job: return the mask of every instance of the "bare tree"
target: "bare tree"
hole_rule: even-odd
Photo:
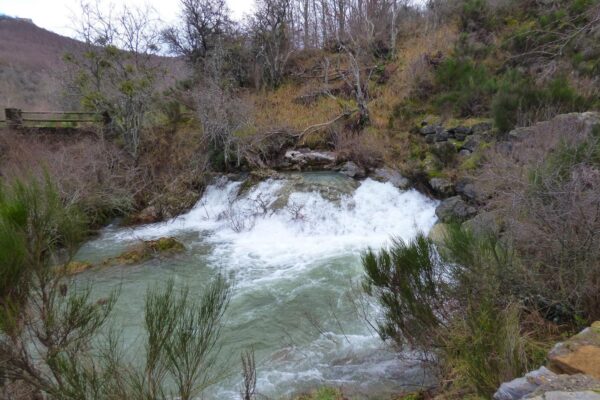
[[[290,15],[292,9],[291,4],[291,0],[260,0],[257,5],[257,10],[250,20],[250,27],[253,39],[256,60],[260,66],[262,71],[263,81],[268,85],[272,87],[278,86],[282,80],[288,60],[294,50],[292,39],[292,34],[290,27],[291,20]]]
[[[163,37],[173,53],[185,56],[190,63],[195,64],[205,59],[208,53],[214,49],[218,44],[222,43],[223,36],[227,34],[232,27],[232,22],[229,16],[230,12],[226,4],[226,0],[181,0],[180,3],[182,9],[180,17],[179,26],[166,29],[163,33]]]
[[[132,157],[137,158],[141,139],[141,132],[159,80],[165,74],[165,70],[156,56],[159,51],[160,39],[156,16],[151,8],[130,8],[125,6],[118,10],[107,10],[99,0],[93,3],[81,2],[81,15],[76,22],[78,35],[86,44],[86,51],[82,54],[68,54],[66,59],[72,67],[73,78],[70,84],[70,89],[75,91],[85,108],[92,110],[103,116],[110,133],[119,134]]]
[[[213,162],[217,162],[218,167],[226,168],[232,163],[239,166],[242,159],[239,138],[236,134],[247,126],[250,120],[250,106],[239,94],[228,78],[225,63],[226,50],[222,46],[218,46],[205,61],[203,71],[203,78],[195,95],[197,111],[201,124],[204,137],[207,141],[213,154]]]

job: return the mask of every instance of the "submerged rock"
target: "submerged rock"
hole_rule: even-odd
[[[398,188],[403,190],[408,188],[410,184],[409,180],[403,176],[397,171],[389,168],[378,168],[371,174],[371,178],[377,181],[382,182],[389,182],[394,186]]]
[[[178,253],[184,251],[185,249],[184,245],[172,237],[166,237],[155,240],[143,241],[116,257],[110,258],[101,263],[105,266],[122,265],[132,265],[140,263],[161,255],[168,255]]]
[[[88,262],[84,261],[72,261],[64,266],[60,266],[54,267],[58,273],[63,273],[67,275],[75,275],[86,271],[94,268],[94,265]]]
[[[447,223],[454,221],[464,221],[474,216],[477,212],[476,208],[467,204],[460,196],[455,196],[443,201],[436,210],[436,214],[440,221]]]

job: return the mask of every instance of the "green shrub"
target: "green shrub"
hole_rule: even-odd
[[[450,375],[461,377],[454,383],[474,393],[489,398],[501,383],[521,375],[532,365],[540,364],[544,354],[540,347],[528,338],[521,325],[521,309],[516,295],[521,289],[516,283],[523,272],[509,247],[491,234],[475,235],[456,224],[446,226],[446,237],[436,250],[431,240],[421,235],[409,243],[396,240],[391,247],[376,254],[369,250],[362,258],[366,274],[364,285],[366,293],[376,299],[383,311],[378,324],[378,332],[384,340],[388,339],[400,346],[409,345],[432,355]]]
[[[72,255],[85,234],[85,229],[82,216],[74,207],[64,206],[55,186],[47,178],[41,182],[33,179],[29,182],[16,181],[10,185],[0,182],[0,327],[7,328],[19,314],[21,306],[27,302],[33,282],[42,280],[50,271],[51,263],[56,261],[61,252]]]
[[[464,0],[460,16],[461,20],[462,29],[468,31],[475,30],[479,28],[486,27],[489,23],[489,10],[487,0]]]
[[[215,383],[222,372],[217,364],[218,344],[222,318],[230,297],[230,286],[221,275],[209,283],[198,300],[193,299],[188,289],[177,290],[171,280],[164,288],[148,290],[144,309],[145,344],[142,365],[127,361],[121,339],[106,326],[117,297],[115,292],[105,299],[93,300],[91,287],[74,287],[65,279],[71,258],[86,231],[79,212],[71,207],[63,205],[54,186],[47,180],[41,183],[34,181],[0,186],[0,359],[2,363],[2,378],[23,385],[29,390],[51,399],[168,398],[176,397],[185,400],[196,398],[208,386]],[[132,361],[139,356],[128,354]]]
[[[435,259],[435,250],[431,241],[420,234],[414,241],[407,243],[399,239],[395,240],[390,250],[382,249],[377,254],[370,250],[363,255],[362,261],[366,274],[363,288],[368,295],[376,297],[383,309],[384,317],[378,324],[378,331],[383,340],[392,339],[400,348],[406,344],[421,344],[425,338],[431,337],[430,333],[438,328],[441,324],[440,317],[437,313],[442,297],[439,285],[439,266]]]
[[[488,109],[491,96],[495,93],[497,85],[495,79],[483,65],[477,64],[470,60],[464,60],[456,58],[450,58],[442,63],[435,71],[435,80],[438,91],[438,95],[434,101],[438,108],[449,109],[463,117],[474,115],[480,115]]]
[[[492,115],[495,126],[500,132],[507,132],[516,126],[520,118],[525,120],[534,121],[538,119],[537,114],[541,113],[540,118],[545,117],[544,110],[550,110],[555,114],[574,111],[581,111],[588,105],[587,101],[577,93],[564,76],[559,76],[553,79],[543,87],[538,87],[533,83],[531,78],[511,69],[499,80],[499,88],[492,101]]]

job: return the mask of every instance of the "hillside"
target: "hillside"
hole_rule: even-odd
[[[62,36],[37,26],[28,20],[6,17],[0,17],[0,109],[7,107],[13,107],[36,111],[69,109],[78,106],[78,102],[67,97],[64,92],[64,79],[67,67],[63,57],[65,53],[80,53],[84,51],[85,47],[84,43],[68,37]],[[165,63],[169,71],[169,78],[164,81],[165,87],[173,83],[171,76],[182,76],[183,64],[174,58],[162,57],[156,57],[157,62]]]
[[[61,108],[62,102],[56,95],[61,92],[61,82],[59,78],[64,71],[66,67],[62,57],[65,52],[75,52],[83,50],[83,44],[73,39],[62,36],[39,27],[26,20],[3,17],[0,21],[0,95],[0,107],[15,107],[36,110],[40,110],[57,107]]]

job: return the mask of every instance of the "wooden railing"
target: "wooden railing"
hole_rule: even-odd
[[[13,129],[32,128],[79,128],[101,123],[101,118],[98,114],[91,112],[69,111],[24,111],[20,109],[12,108],[6,108],[4,124],[9,128]]]

